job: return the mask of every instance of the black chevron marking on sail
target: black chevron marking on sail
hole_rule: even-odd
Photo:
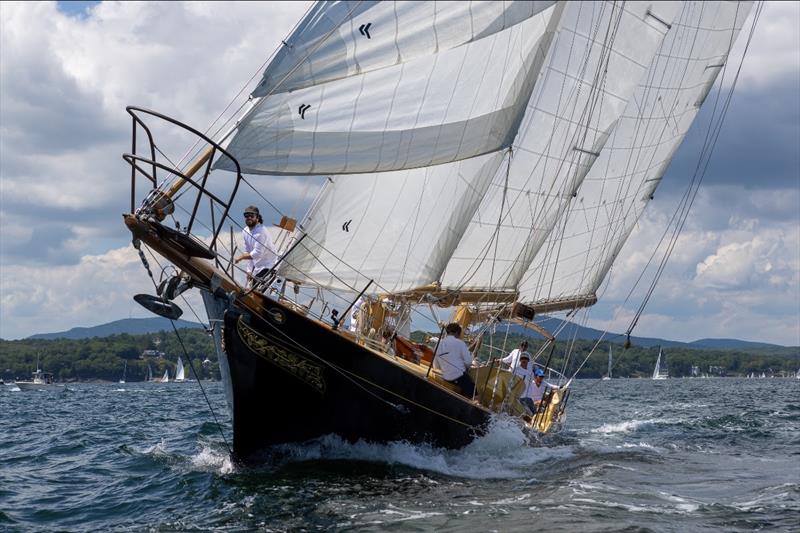
[[[350,224],[352,221],[352,219],[350,219],[342,225],[342,227],[343,231],[348,232],[349,232],[349,228]]]
[[[302,119],[306,118],[304,117],[306,111],[311,108],[311,106],[307,104],[299,105],[298,112]]]
[[[369,34],[369,29],[371,26],[371,22],[366,24],[366,25],[362,24],[359,28],[360,33],[365,36],[369,39],[371,39],[370,32]]]

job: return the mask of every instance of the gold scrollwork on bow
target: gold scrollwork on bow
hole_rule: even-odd
[[[308,360],[275,345],[248,325],[240,318],[237,322],[237,331],[244,344],[251,350],[275,365],[297,377],[322,393],[325,393],[326,386],[323,376],[323,367],[312,363]]]

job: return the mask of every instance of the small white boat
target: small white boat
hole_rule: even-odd
[[[612,350],[610,344],[609,346],[609,353],[608,362],[607,375],[603,376],[602,380],[611,380],[612,378]]]
[[[657,380],[667,379],[669,376],[666,361],[666,356],[664,356],[660,347],[658,356],[652,377],[652,379]]]
[[[169,381],[169,376],[168,369],[165,369],[165,372],[161,380],[162,383],[168,383]]]
[[[16,387],[23,391],[28,390],[34,390],[43,389],[48,387],[54,385],[53,375],[49,373],[45,373],[40,370],[37,364],[37,370],[32,373],[32,381],[15,381]]]
[[[176,374],[174,382],[186,382],[185,374],[185,370],[181,356],[178,357]]]
[[[127,365],[127,361],[125,361],[124,364],[123,374],[121,379],[119,381],[120,384],[125,384],[126,382],[126,375]]]

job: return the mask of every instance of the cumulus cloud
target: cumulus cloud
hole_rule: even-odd
[[[12,338],[132,316],[147,316],[130,298],[135,292],[152,292],[119,215],[129,209],[129,171],[119,156],[130,149],[130,119],[123,107],[132,104],[163,111],[204,131],[255,74],[255,84],[266,59],[307,8],[309,3],[102,2],[79,16],[70,16],[48,1],[0,4],[0,282],[0,337]],[[742,76],[712,165],[692,215],[654,297],[636,333],[688,340],[708,336],[739,337],[798,345],[798,280],[800,201],[798,150],[800,113],[797,98],[800,75],[800,3],[767,3],[743,67]],[[606,304],[595,313],[597,324],[624,325],[628,307],[614,315],[646,262],[687,176],[691,177],[704,130],[693,129],[633,238],[623,251],[605,290]],[[265,198],[243,186],[235,210],[251,203],[265,205],[268,200],[295,214],[301,214],[319,182],[261,176],[247,179],[260,185]],[[160,145],[171,154],[182,155],[187,139],[165,130]],[[734,52],[729,64],[738,64]]]

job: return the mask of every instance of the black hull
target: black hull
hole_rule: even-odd
[[[234,307],[225,313],[224,344],[230,367],[233,397],[234,455],[241,460],[255,458],[267,447],[278,444],[304,441],[333,433],[351,442],[359,440],[381,443],[402,440],[450,448],[462,447],[484,432],[491,415],[488,411],[386,357],[380,356],[332,330],[329,326],[311,320],[278,302],[269,301],[263,317]]]

